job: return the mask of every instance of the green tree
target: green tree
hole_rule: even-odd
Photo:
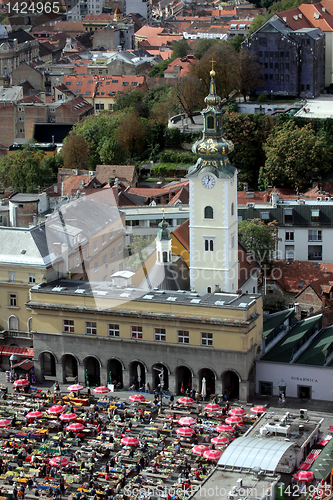
[[[143,265],[149,254],[149,245],[151,245],[154,239],[154,235],[147,239],[143,236],[134,236],[131,241],[127,248],[128,254],[126,261],[126,265],[132,269],[136,270],[142,265]]]
[[[201,59],[203,56],[211,47],[220,42],[216,39],[200,39],[195,43],[194,55],[197,59]]]
[[[133,106],[137,103],[143,101],[144,97],[144,92],[140,89],[136,90],[133,90],[129,92],[126,92],[117,96],[115,105],[114,110],[117,111],[121,110],[126,109]]]
[[[172,44],[172,59],[181,58],[186,56],[191,50],[186,40],[182,39],[183,40],[174,41]]]
[[[277,235],[278,229],[277,221],[268,222],[267,224],[258,218],[252,219],[240,221],[238,225],[238,236],[240,241],[252,254],[255,259],[259,262],[264,262],[271,258],[272,254],[276,247],[276,244],[279,239]]]
[[[44,152],[36,149],[30,143],[20,150],[13,153],[4,158],[0,162],[0,181],[3,186],[6,187],[11,185],[20,192],[26,192],[30,193],[38,191],[52,184],[56,180],[51,169],[44,160]]]
[[[262,67],[263,66],[258,63],[255,55],[249,50],[243,49],[239,55],[238,80],[238,87],[240,91],[244,98],[244,102],[246,102],[247,95],[264,85]]]
[[[275,127],[269,136],[264,147],[266,154],[266,160],[265,164],[261,169],[260,175],[266,186],[272,185],[297,188],[302,191],[308,187],[312,178],[323,175],[330,171],[333,158],[333,153],[332,146],[327,143],[326,136],[316,135],[310,123],[301,128],[298,127],[292,119]]]
[[[243,35],[237,35],[228,40],[228,44],[234,48],[238,53],[241,51],[241,45],[245,38]]]
[[[121,146],[117,139],[113,136],[109,137],[105,137],[100,149],[99,152],[100,159],[102,164],[109,165],[120,165],[125,164],[127,157],[125,150]]]
[[[75,131],[71,131],[67,137],[62,149],[62,155],[64,162],[64,168],[83,169],[89,169],[89,153],[90,155],[89,147],[82,135],[75,133]]]
[[[164,77],[164,73],[163,73],[167,68],[170,63],[171,63],[171,59],[166,60],[162,61],[156,65],[151,69],[149,73],[149,77]]]

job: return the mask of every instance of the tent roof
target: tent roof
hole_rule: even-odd
[[[275,440],[246,437],[242,437],[234,440],[226,449],[220,459],[217,465],[223,465],[235,467],[250,468],[259,468],[263,470],[275,472],[277,466],[287,449],[288,449],[295,444],[292,442],[280,441]]]

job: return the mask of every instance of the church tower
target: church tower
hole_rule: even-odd
[[[190,281],[191,289],[201,292],[214,292],[217,286],[220,290],[235,293],[238,287],[238,250],[237,219],[237,171],[229,162],[228,155],[233,149],[233,143],[223,138],[222,117],[223,112],[220,107],[221,98],[216,93],[215,78],[215,70],[210,71],[210,94],[204,99],[207,106],[201,113],[203,117],[203,138],[193,145],[192,151],[200,156],[196,164],[190,168],[187,176],[189,180],[190,210]]]
[[[155,240],[156,244],[156,261],[159,263],[171,263],[172,259],[171,258],[171,241],[172,241],[170,232],[168,228],[169,225],[165,219],[164,212],[164,207],[163,210],[163,220],[157,225],[160,229],[157,234],[157,236]]]

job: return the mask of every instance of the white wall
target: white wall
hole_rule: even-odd
[[[282,378],[287,383],[286,393],[286,397],[298,398],[297,386],[310,386],[312,389],[312,400],[318,400],[333,401],[333,368],[329,367],[316,367],[307,365],[287,364],[261,361],[257,361],[256,366],[256,393],[260,395],[259,388],[259,381],[269,382],[273,382],[273,395],[277,396],[279,393],[278,385]]]
[[[278,237],[282,239],[277,244],[278,251],[275,258],[281,259],[285,259],[285,245],[294,245],[294,260],[301,260],[308,261],[308,245],[322,245],[322,262],[329,263],[333,263],[333,255],[332,251],[333,245],[333,228],[311,227],[299,228],[292,226],[288,227],[283,227],[278,229]],[[322,241],[308,241],[308,230],[322,230]],[[284,233],[294,231],[294,241],[286,241]]]

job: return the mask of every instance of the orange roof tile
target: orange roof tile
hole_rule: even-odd
[[[174,230],[173,229],[172,233],[178,240],[183,246],[186,250],[190,251],[189,244],[189,219],[188,219],[180,225]]]
[[[278,282],[285,291],[289,293],[299,293],[307,286],[311,284],[312,287],[316,287],[316,293],[320,294],[320,289],[314,283],[321,279],[327,278],[332,279],[331,273],[333,273],[333,264],[326,264],[304,261],[292,261],[279,260],[275,261],[272,261],[272,270],[266,279],[271,282]]]
[[[95,96],[96,88],[98,80],[98,76],[94,75],[81,75],[75,74],[77,75],[64,75],[62,83],[72,90],[76,94],[89,98],[93,98]]]
[[[145,79],[145,76],[131,75],[122,75],[120,76],[108,76],[100,77],[96,85],[96,89],[95,96],[101,96],[109,97],[114,96],[121,93],[135,89],[148,90]]]
[[[135,166],[131,165],[96,165],[96,177],[99,182],[103,184],[105,183],[109,183],[109,178],[114,177],[118,178],[120,182],[127,186],[133,184],[135,176],[136,171]]]

